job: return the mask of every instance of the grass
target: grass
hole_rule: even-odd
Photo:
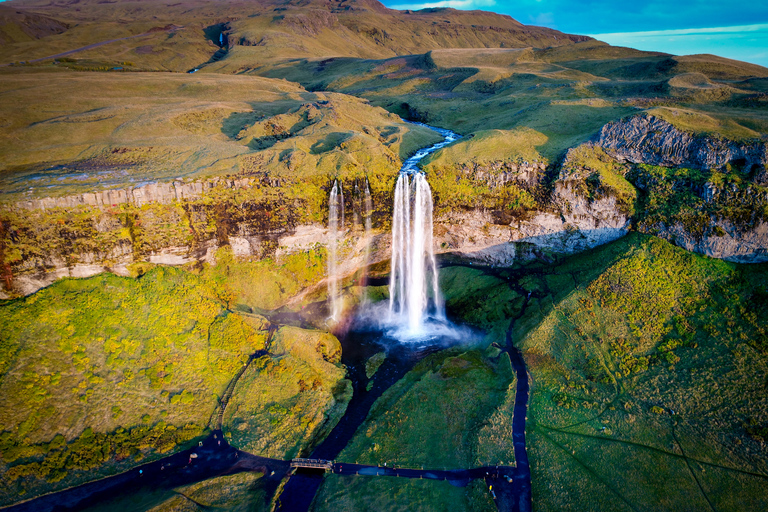
[[[438,138],[431,130],[410,126],[359,99],[337,94],[311,93],[285,81],[251,77],[146,73],[113,74],[30,70],[4,73],[1,91],[16,108],[6,111],[0,146],[0,177],[6,202],[30,196],[58,196],[111,188],[124,188],[147,182],[266,172],[295,179],[327,180],[339,176],[369,175],[371,181],[379,181],[381,172],[392,174],[399,166],[399,159]]]
[[[257,360],[238,384],[227,411],[224,430],[244,447],[254,439],[251,433],[235,429],[247,421],[271,425],[276,413],[281,429],[269,428],[273,437],[259,436],[259,443],[269,439],[269,454],[288,457],[316,442],[342,413],[349,398],[343,369],[337,366],[340,347],[331,334],[289,328],[279,330],[272,346],[266,347],[268,321],[259,315],[234,313],[227,306],[238,298],[220,278],[206,273],[198,275],[172,268],[155,267],[136,279],[104,274],[88,279],[65,279],[27,298],[4,302],[0,307],[2,366],[0,370],[0,412],[3,492],[0,498],[4,504],[127,469],[148,458],[158,458],[205,433],[222,392],[251,354],[269,347],[270,355]],[[277,379],[281,386],[270,385]]]
[[[748,425],[764,425],[768,419],[761,378],[767,364],[762,300],[766,279],[764,266],[739,266],[688,253],[657,239],[635,234],[585,254],[570,258],[555,266],[508,272],[511,279],[534,292],[522,318],[515,324],[514,341],[523,350],[533,382],[529,413],[528,434],[535,502],[542,510],[597,507],[602,510],[649,509],[698,509],[738,502],[743,510],[760,510],[765,506],[760,489],[768,475],[759,430]]]
[[[509,358],[503,355],[495,360],[489,359],[478,349],[464,352],[455,349],[432,354],[385,393],[373,406],[366,421],[336,460],[343,461],[414,468],[458,469],[484,465],[508,464],[514,459],[511,444],[497,443],[511,428],[511,415],[508,409],[494,411],[497,404],[515,388]],[[370,506],[383,510],[406,506],[410,510],[454,509],[459,510],[489,510],[493,505],[482,482],[471,483],[467,488],[455,488],[444,482],[333,476],[326,479],[313,504],[313,510],[356,510]]]
[[[413,511],[449,510],[478,512],[497,510],[483,481],[472,481],[466,488],[458,488],[445,481],[416,480],[384,477],[346,476],[328,475],[313,502],[311,510],[318,512],[328,510],[341,511],[374,510],[402,510],[404,506]]]
[[[268,499],[262,485],[262,474],[245,472],[240,474],[216,477],[197,483],[168,490],[159,490],[149,487],[136,490],[128,496],[120,496],[83,509],[89,512],[98,512],[116,510],[152,510],[158,512],[196,510],[200,507],[219,507],[234,511],[268,511]]]
[[[496,464],[500,461],[477,461],[476,432],[484,422],[488,412],[504,395],[512,377],[509,361],[501,359],[497,362],[486,360],[478,350],[454,355],[445,353],[431,356],[386,392],[372,407],[365,424],[337,459],[365,464],[387,464],[403,467],[423,467],[457,469],[479,465]],[[440,401],[428,399],[440,395]]]
[[[225,414],[225,434],[234,446],[257,455],[282,459],[289,459],[304,455],[329,432],[343,414],[351,395],[351,384],[345,379],[346,371],[340,364],[341,348],[337,339],[331,334],[319,331],[308,331],[292,327],[283,327],[276,333],[274,349],[276,357],[265,357],[254,362],[240,379]]]
[[[708,115],[700,111],[676,108],[659,107],[648,110],[649,113],[663,119],[681,130],[696,134],[717,135],[733,140],[739,141],[760,138],[762,132],[751,129],[728,117],[721,114]]]
[[[659,239],[635,233],[584,254],[556,260],[552,265],[530,264],[508,269],[442,268],[441,279],[449,314],[488,332],[486,341],[502,342],[513,317],[512,340],[524,353],[532,383],[527,432],[534,501],[541,510],[583,509],[618,510],[684,510],[719,509],[762,510],[765,506],[763,488],[768,475],[764,442],[768,425],[768,405],[763,392],[768,354],[766,315],[766,265],[736,265],[690,253]],[[431,410],[457,401],[445,388],[435,389],[434,376],[449,376],[460,381],[476,374],[469,353],[459,356],[433,355],[383,395],[345,453],[352,461],[403,465],[416,464],[447,440],[436,441],[424,434],[421,426],[466,421],[471,414],[443,412],[444,419],[434,418]],[[416,508],[440,507],[441,498],[432,496],[426,506],[413,492],[356,477],[331,477],[324,484],[315,507],[361,507],[371,498],[380,503],[413,503]],[[509,423],[514,402],[514,381],[508,379],[509,388],[485,409],[483,426],[473,434],[476,462],[512,451]],[[487,400],[488,392],[473,377],[473,384],[463,380],[462,387],[478,401]],[[469,462],[459,442],[451,449],[457,462]],[[440,401],[412,399],[423,389]],[[439,462],[442,450],[430,458]]]

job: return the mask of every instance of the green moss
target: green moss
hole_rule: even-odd
[[[509,364],[491,362],[483,358],[479,351],[470,351],[452,356],[448,353],[436,354],[421,364],[386,392],[374,405],[366,422],[365,429],[361,429],[339,456],[339,460],[371,464],[387,464],[405,467],[459,468],[477,465],[477,441],[475,429],[479,427],[504,395],[512,377]],[[438,401],[429,397],[442,397]]]
[[[199,277],[173,268],[155,268],[138,279],[121,278],[107,273],[86,280],[65,279],[27,298],[7,302],[0,309],[3,327],[0,343],[4,357],[0,386],[2,390],[0,420],[8,443],[26,450],[37,458],[45,453],[45,441],[59,437],[61,425],[67,425],[68,445],[28,466],[19,466],[12,475],[41,475],[52,483],[62,479],[63,450],[74,450],[73,439],[93,435],[114,447],[96,458],[83,456],[88,463],[77,463],[71,468],[90,469],[112,459],[126,458],[126,451],[116,451],[120,443],[111,441],[120,429],[141,425],[167,425],[167,430],[192,428],[196,437],[207,424],[221,392],[249,354],[265,346],[265,320],[228,314],[214,287]],[[163,453],[187,438],[168,434],[155,447]],[[17,479],[7,491],[29,484],[36,489],[46,488],[27,479]],[[3,462],[7,464],[20,458],[3,450]]]
[[[264,357],[252,363],[238,382],[224,417],[224,431],[234,446],[263,456],[286,459],[303,455],[329,431],[343,414],[351,395],[351,384],[344,379],[346,372],[339,364],[341,348],[337,339],[332,334],[283,326],[276,334],[272,350],[281,356],[274,358]]]
[[[313,511],[341,511],[350,512],[362,510],[390,510],[402,507],[416,511],[439,510],[489,512],[497,510],[483,481],[473,481],[465,488],[456,487],[445,481],[397,478],[374,478],[363,476],[350,476],[328,475],[313,502]]]
[[[627,175],[628,179],[637,185],[642,192],[640,196],[640,211],[637,224],[640,231],[653,234],[657,232],[659,224],[670,227],[680,224],[687,233],[698,239],[708,235],[725,236],[725,230],[713,223],[718,220],[724,220],[730,223],[740,232],[750,229],[760,220],[768,220],[768,202],[765,188],[751,183],[737,170],[724,173],[714,170],[701,170],[681,168],[668,168],[646,165],[637,165]],[[716,189],[712,200],[705,201],[702,191],[708,183]]]

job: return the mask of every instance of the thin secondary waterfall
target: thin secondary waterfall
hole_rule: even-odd
[[[370,262],[371,239],[372,231],[372,200],[368,181],[366,178],[362,208],[363,212],[362,212],[364,224],[365,248],[365,260],[364,269],[360,284],[364,294],[366,293],[368,266]],[[367,294],[363,296],[363,302],[366,303],[368,299]]]
[[[340,319],[343,307],[338,273],[337,269],[338,247],[339,238],[344,229],[344,197],[341,185],[335,180],[330,193],[329,202],[329,219],[328,234],[329,238],[328,249],[328,267],[327,290],[330,314],[331,319],[336,321]]]

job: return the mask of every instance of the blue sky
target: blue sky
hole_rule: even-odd
[[[479,9],[508,14],[522,23],[551,27],[568,33],[590,35],[611,44],[678,54],[709,53],[754,63],[768,67],[768,0],[754,0],[745,2],[700,0],[491,0],[382,0],[388,7],[398,9],[416,9],[428,7],[451,7],[459,9]]]

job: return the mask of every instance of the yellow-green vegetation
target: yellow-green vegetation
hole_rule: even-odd
[[[262,260],[252,261],[233,257],[230,247],[225,247],[216,252],[217,265],[208,268],[207,273],[212,280],[224,284],[232,293],[235,305],[242,305],[250,309],[275,310],[308,286],[315,284],[325,277],[327,264],[324,246],[308,251],[267,258]]]
[[[351,383],[344,379],[346,371],[340,364],[341,347],[337,339],[331,334],[320,331],[308,331],[293,327],[282,327],[276,334],[271,349],[275,355],[262,357],[253,362],[239,380],[225,414],[225,434],[234,446],[255,454],[274,458],[287,459],[303,455],[331,429],[342,415],[352,394]]]
[[[368,379],[372,379],[372,378],[376,373],[381,365],[386,359],[386,353],[382,351],[377,353],[372,356],[366,361],[365,368],[365,372]]]
[[[679,57],[610,46],[593,40],[549,48],[489,48],[441,49],[418,55],[377,60],[355,59],[296,60],[249,71],[263,76],[284,77],[313,89],[333,90],[364,97],[404,117],[450,128],[463,134],[484,133],[489,129],[520,131],[533,130],[546,139],[535,143],[535,152],[554,162],[568,149],[586,141],[608,121],[617,120],[640,108],[648,109],[687,131],[714,134],[737,139],[752,138],[766,133],[766,112],[758,80],[749,79],[768,76],[767,68],[711,56]],[[524,159],[531,150],[531,144],[513,145]]]
[[[499,272],[532,294],[512,333],[525,358],[532,380],[527,437],[533,480],[533,499],[543,511],[575,506],[608,510],[665,509],[723,509],[762,510],[766,505],[764,489],[768,475],[764,439],[768,418],[764,376],[768,370],[768,288],[768,268],[764,265],[736,265],[692,254],[652,237],[632,233],[623,239],[549,267],[534,267]],[[500,409],[512,407],[508,401]]]
[[[156,268],[137,280],[106,274],[85,280],[66,279],[32,296],[7,303],[0,308],[3,323],[0,423],[3,429],[4,501],[26,487],[43,485],[37,478],[57,483],[70,472],[75,478],[108,462],[117,469],[149,455],[167,452],[179,443],[201,435],[223,389],[252,352],[265,348],[265,319],[258,317],[242,317],[227,312],[215,289],[194,275],[174,269]]]
[[[449,267],[440,271],[440,286],[447,308],[464,322],[485,332],[487,341],[505,344],[505,338],[511,319],[517,315],[525,299],[505,281],[495,276],[486,274],[481,270],[469,267]]]
[[[451,351],[438,353],[421,362],[400,381],[393,386],[374,404],[364,425],[339,456],[338,460],[368,464],[385,464],[415,468],[425,467],[432,468],[458,469],[481,465],[506,463],[511,459],[482,461],[477,461],[478,431],[490,413],[504,397],[512,377],[509,360],[505,355],[490,361],[478,349],[462,353]],[[510,450],[508,457],[514,458]]]
[[[98,73],[24,71],[4,74],[1,91],[6,97],[0,141],[3,171],[0,177],[7,200],[17,200],[27,195],[59,196],[108,188],[122,188],[138,183],[220,175],[272,173],[291,184],[301,183],[313,189],[324,184],[329,178],[369,176],[370,182],[379,181],[380,174],[392,174],[399,166],[400,158],[440,137],[425,128],[409,125],[358,98],[332,93],[310,93],[294,83],[251,76],[189,75],[154,73],[132,73],[120,76]],[[305,194],[310,191],[294,188],[293,193]]]
[[[492,130],[476,132],[461,140],[436,152],[425,159],[423,168],[429,177],[438,213],[444,215],[462,208],[490,208],[518,218],[525,217],[526,213],[539,207],[544,194],[542,187],[546,163],[533,146],[546,142],[546,137],[532,129],[515,130]]]
[[[523,128],[514,130],[482,130],[475,132],[471,135],[437,151],[423,160],[423,166],[427,171],[432,167],[443,167],[473,164],[486,164],[496,162],[523,160],[547,163],[535,148],[547,143],[547,137],[541,133],[531,129]]]
[[[393,510],[426,511],[443,510],[475,512],[491,512],[497,510],[484,483],[478,480],[472,481],[464,488],[452,486],[449,482],[420,479],[408,479],[402,478],[328,475],[312,504],[312,512],[331,511],[353,512],[361,510]]]
[[[486,358],[479,349],[466,351],[446,350],[429,356],[386,392],[374,404],[365,422],[336,460],[411,468],[461,469],[482,465],[507,464],[514,459],[512,443],[489,446],[491,436],[502,434],[512,422],[506,410],[498,414],[492,412],[504,400],[510,383],[513,379],[509,358],[504,354],[494,359]],[[399,479],[364,478],[356,477],[333,477],[326,479],[314,503],[315,510],[337,509],[358,510],[375,502],[378,509],[405,506],[410,510],[432,510],[449,508],[453,510],[489,510],[492,505],[482,482],[476,482],[465,488],[452,488],[444,482],[414,481]]]
[[[698,239],[704,236],[723,236],[726,232],[714,223],[719,220],[729,222],[739,231],[751,230],[758,222],[768,220],[768,188],[750,182],[745,174],[746,170],[730,163],[722,170],[703,170],[683,168],[669,168],[647,165],[637,165],[625,176],[641,189],[637,227],[642,232],[654,234],[663,226],[681,225],[687,233]],[[710,186],[713,197],[708,200],[696,191],[702,190]]]
[[[743,125],[726,115],[715,113],[709,115],[704,112],[681,108],[656,107],[648,110],[648,113],[663,119],[679,129],[691,133],[708,135],[712,134],[721,136],[731,140],[747,140],[762,137],[760,132]]]
[[[205,433],[226,387],[255,352],[270,350],[269,354],[255,361],[236,388],[227,411],[227,425],[255,422],[266,427],[257,440],[268,444],[272,454],[291,456],[317,441],[342,413],[350,396],[344,370],[338,366],[340,348],[337,340],[329,334],[292,328],[279,329],[272,346],[266,346],[268,321],[259,315],[233,313],[228,307],[237,300],[226,279],[211,271],[198,275],[172,268],[154,267],[136,279],[106,274],[83,280],[65,279],[31,296],[7,302],[0,306],[0,362],[0,449],[3,471],[3,503],[127,469],[146,457],[156,458]],[[277,417],[280,429],[269,423]],[[253,440],[251,431],[240,437]]]
[[[629,217],[636,212],[637,189],[624,177],[628,171],[630,167],[618,163],[599,147],[591,144],[584,144],[568,151],[560,177],[566,179],[571,186],[575,186],[580,195],[591,201],[605,197],[611,197],[615,199],[618,210]]]

